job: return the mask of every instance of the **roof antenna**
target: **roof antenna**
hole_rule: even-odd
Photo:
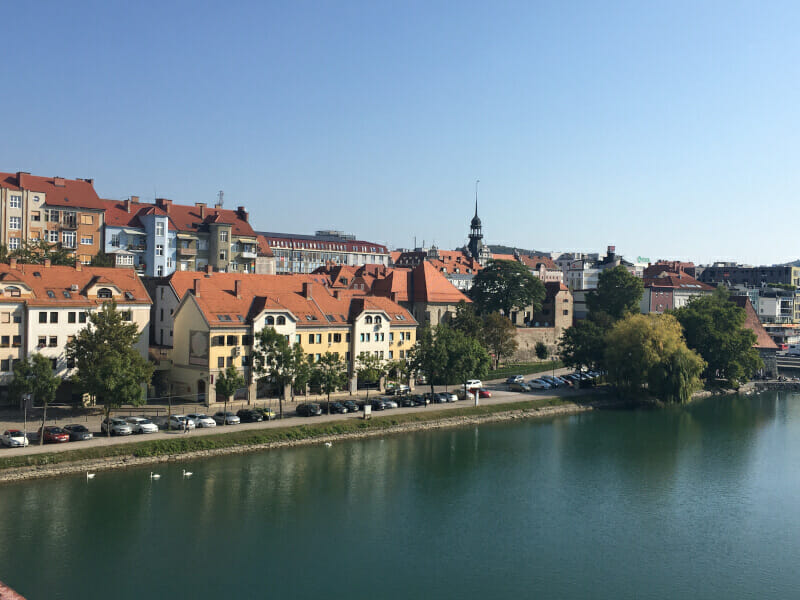
[[[220,190],[217,195],[218,199],[218,203],[217,204],[218,208],[222,208],[223,207],[224,195],[224,191]]]

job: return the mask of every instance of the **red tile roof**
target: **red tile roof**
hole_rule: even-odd
[[[667,288],[675,290],[706,292],[712,292],[715,288],[699,281],[685,273],[671,273],[664,271],[654,277],[644,279],[644,287]]]
[[[516,257],[512,254],[492,254],[492,259],[495,260],[499,260],[516,261]]]
[[[256,237],[256,234],[246,219],[238,211],[218,208],[191,206],[172,203],[166,211],[178,231],[195,232],[207,232],[209,224],[216,223],[228,224],[232,226],[232,234],[239,236]]]
[[[731,296],[729,300],[745,310],[746,316],[746,320],[744,326],[752,331],[756,334],[757,339],[754,347],[760,350],[777,350],[778,346],[772,339],[764,328],[759,319],[748,297],[744,296]]]
[[[102,202],[94,189],[92,180],[77,179],[73,180],[61,178],[36,176],[21,172],[16,174],[6,173],[0,173],[0,187],[16,190],[28,190],[34,192],[40,192],[45,194],[45,204],[52,206],[60,206],[98,210],[104,210]]]
[[[533,255],[529,256],[521,255],[518,260],[531,269],[538,269],[540,265],[544,265],[545,268],[549,270],[560,270],[551,257],[540,255]]]

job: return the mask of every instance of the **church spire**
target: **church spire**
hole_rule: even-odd
[[[475,218],[479,217],[478,216],[478,185],[480,182],[480,180],[476,180],[475,185]]]

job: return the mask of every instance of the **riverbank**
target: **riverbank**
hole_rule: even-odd
[[[455,410],[426,410],[397,415],[375,416],[368,421],[356,416],[340,421],[258,430],[223,432],[201,437],[177,436],[173,439],[146,441],[40,454],[0,458],[0,483],[140,466],[233,454],[389,435],[425,430],[467,426],[495,422],[556,416],[625,405],[622,401],[594,392],[569,398],[555,397],[477,407],[460,407]]]

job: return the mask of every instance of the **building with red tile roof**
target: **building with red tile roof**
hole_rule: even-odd
[[[351,266],[358,266],[368,264],[389,266],[389,252],[385,245],[357,239],[352,235],[337,231],[317,231],[315,235],[307,235],[270,232],[259,232],[271,249],[276,259],[276,272],[280,274],[311,273],[330,262]]]
[[[654,313],[661,313],[684,306],[694,297],[713,293],[714,288],[695,279],[684,272],[673,273],[662,271],[655,277],[644,279],[644,292],[641,301],[641,310],[643,314]]]
[[[777,359],[778,346],[763,326],[750,300],[747,296],[731,296],[729,300],[744,310],[746,316],[744,327],[751,330],[756,336],[756,341],[753,346],[758,350],[764,364],[764,372],[773,376],[777,376],[778,372]]]

